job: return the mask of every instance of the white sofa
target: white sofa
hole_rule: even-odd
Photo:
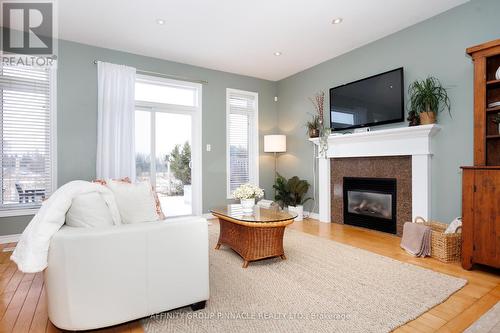
[[[199,217],[187,217],[155,222],[125,225],[118,227],[92,228],[77,228],[65,226],[58,231],[51,240],[48,259],[48,267],[45,272],[49,320],[60,329],[73,330],[84,330],[104,327],[122,323],[165,311],[189,305],[196,309],[202,308],[209,296],[208,240],[207,221]]]

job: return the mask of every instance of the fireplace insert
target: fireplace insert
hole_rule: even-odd
[[[397,183],[396,179],[378,178],[366,178],[344,177],[343,180],[344,223],[346,224],[368,228],[389,233],[396,234],[397,224],[396,199],[397,201]]]

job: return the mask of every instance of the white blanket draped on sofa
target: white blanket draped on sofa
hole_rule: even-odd
[[[99,184],[83,181],[72,181],[62,186],[51,195],[49,199],[44,202],[38,212],[25,229],[10,259],[17,264],[19,270],[25,273],[33,273],[43,271],[47,266],[47,257],[51,238],[61,227],[65,222],[65,217],[67,212],[71,206],[73,198],[79,195],[94,192],[100,193],[109,208],[114,224],[117,225],[121,224],[121,218],[112,192],[106,187]]]

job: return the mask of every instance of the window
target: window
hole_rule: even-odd
[[[135,87],[136,110],[135,121],[136,179],[150,181],[156,190],[165,215],[169,217],[196,214],[201,215],[201,85],[195,83],[165,79],[157,77],[138,75]]]
[[[21,209],[31,209],[39,207],[42,201],[51,194],[56,187],[55,167],[56,163],[55,124],[55,82],[56,78],[55,69],[25,66],[12,66],[0,65],[0,94],[1,120],[0,129],[1,151],[0,155],[2,168],[0,176],[2,193],[0,205],[0,216],[13,215],[21,215]]]
[[[247,183],[259,184],[258,163],[258,94],[256,93],[231,89],[227,89],[226,95],[227,151],[227,194],[228,198],[232,198],[233,191],[240,185]]]

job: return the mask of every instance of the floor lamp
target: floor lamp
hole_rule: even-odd
[[[264,138],[264,152],[269,153],[274,153],[275,162],[274,169],[275,178],[276,180],[277,172],[277,153],[281,153],[286,152],[286,136],[284,135],[265,135]],[[276,190],[274,190],[274,194],[276,194]]]

